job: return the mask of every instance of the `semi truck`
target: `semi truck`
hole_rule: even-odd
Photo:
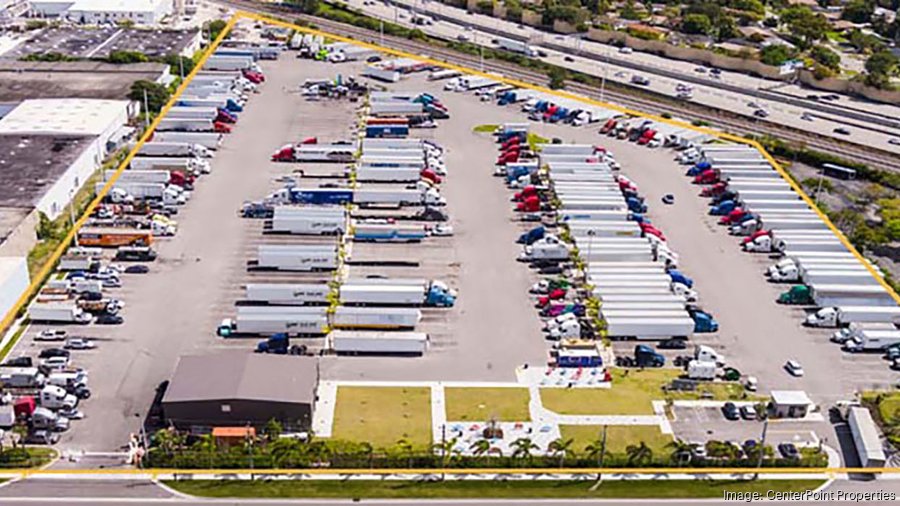
[[[208,160],[196,157],[151,157],[142,156],[133,158],[130,164],[130,168],[134,170],[176,170],[183,171],[185,174],[210,173],[211,166]]]
[[[803,275],[808,271],[835,271],[859,273],[867,273],[871,279],[873,279],[868,270],[854,258],[826,260],[825,259],[803,260],[800,265],[790,259],[785,259],[770,267],[766,273],[772,281],[779,282],[810,282]]]
[[[404,183],[420,181],[423,169],[414,167],[410,168],[381,168],[369,166],[362,166],[356,169],[356,180],[359,182],[383,182],[391,183],[395,182]]]
[[[861,406],[849,407],[847,420],[860,463],[861,467],[881,468],[887,464],[887,458],[884,452],[878,429],[868,409]]]
[[[74,303],[33,303],[29,308],[28,314],[31,321],[37,323],[44,322],[57,324],[64,323],[89,324],[93,319],[90,314],[84,311]]]
[[[896,330],[886,330],[866,329],[864,328],[855,335],[851,337],[843,344],[843,350],[854,353],[865,352],[882,352],[889,348],[900,344],[900,331]]]
[[[224,136],[220,133],[190,132],[182,132],[172,131],[166,132],[160,131],[156,131],[153,135],[151,143],[183,143],[200,145],[210,150],[216,150],[220,146]],[[154,155],[158,157],[164,155]]]
[[[327,307],[268,307],[240,306],[234,319],[228,318],[222,320],[217,330],[217,335],[224,337],[237,337],[249,335],[269,335],[283,333],[289,335],[320,335],[325,333],[328,325]]]
[[[821,307],[860,306],[864,305],[877,306],[893,306],[897,304],[882,286],[878,285],[795,285],[779,296],[778,302],[784,304],[813,305]]]
[[[338,306],[331,317],[331,327],[338,329],[410,329],[415,327],[421,319],[421,313],[418,309],[412,308],[395,307],[391,308],[372,307]]]
[[[153,242],[153,233],[149,230],[125,228],[102,228],[86,227],[78,230],[78,244],[82,246],[91,247],[102,247],[106,248],[110,247],[133,246],[150,246]]]
[[[276,306],[305,305],[329,305],[328,298],[332,288],[326,283],[250,283],[245,286],[245,301],[250,303]]]
[[[395,224],[372,224],[356,222],[353,226],[353,240],[359,242],[420,242],[428,235],[422,226]]]
[[[329,333],[327,340],[329,349],[335,353],[341,355],[423,355],[427,349],[429,340],[427,333],[417,332],[384,332],[336,330]]]
[[[271,161],[296,162],[330,162],[343,163],[352,162],[355,157],[355,146],[348,143],[346,144],[315,144],[285,145],[278,149],[271,157]]]
[[[196,157],[203,158],[210,158],[212,154],[211,150],[203,145],[198,143],[178,142],[169,142],[155,141],[145,143],[141,148],[137,155],[141,157],[185,157],[192,158]]]
[[[608,337],[619,340],[623,339],[656,340],[675,338],[689,338],[693,333],[695,324],[691,318],[686,316],[678,318],[655,318],[655,319],[620,317],[606,319]]]
[[[868,323],[890,323],[895,324],[900,323],[900,307],[882,306],[843,306],[839,307],[828,307],[822,308],[812,314],[808,315],[805,321],[805,325],[816,327],[843,327],[855,322]]]
[[[291,245],[263,244],[258,246],[258,260],[254,263],[250,262],[249,267],[264,270],[305,271],[331,271],[338,267],[337,245]]]
[[[349,306],[357,305],[362,306],[414,306],[437,307],[451,307],[455,304],[456,296],[455,291],[449,290],[445,284],[436,281],[412,284],[368,284],[366,280],[359,280],[352,284],[344,283],[340,288],[340,300],[342,304]]]
[[[502,49],[527,56],[528,57],[537,57],[539,53],[526,42],[504,38],[497,38],[497,46]]]
[[[231,127],[223,122],[208,120],[198,120],[178,118],[162,118],[155,129],[161,132],[169,131],[198,132],[231,133]]]

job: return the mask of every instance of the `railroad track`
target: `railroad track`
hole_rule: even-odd
[[[627,108],[658,115],[666,114],[688,121],[703,121],[712,127],[741,136],[749,134],[768,135],[811,149],[843,158],[861,162],[878,169],[896,171],[900,165],[900,155],[869,146],[864,146],[819,135],[767,121],[752,119],[726,111],[690,102],[680,101],[641,90],[633,90],[608,82],[603,94],[603,101]],[[501,74],[506,77],[534,85],[547,86],[547,75],[494,59],[481,61],[479,57],[413,40],[387,35],[381,36],[378,32],[301,13],[279,5],[263,4],[250,0],[218,0],[223,4],[246,11],[304,20],[326,31],[365,42],[380,44],[390,48],[470,68]],[[600,101],[600,90],[595,87],[568,80],[564,90]]]

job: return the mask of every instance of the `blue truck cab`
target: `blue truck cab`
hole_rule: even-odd
[[[695,324],[694,333],[710,333],[717,332],[719,327],[718,323],[710,314],[700,310],[695,310],[691,312],[691,316]]]
[[[692,288],[693,284],[692,279],[686,276],[678,270],[668,270],[668,273],[673,283],[679,283],[683,284],[688,288]]]
[[[650,224],[652,221],[641,213],[635,213],[633,212],[629,214],[628,219],[635,222],[639,224]]]
[[[453,307],[455,303],[456,298],[453,294],[442,288],[437,286],[431,286],[428,291],[426,296],[425,305],[432,307]]]
[[[273,210],[272,206],[257,202],[247,202],[241,208],[240,215],[244,218],[272,218],[273,214]]]
[[[344,204],[353,202],[353,191],[340,189],[322,189],[306,190],[291,188],[289,193],[291,202],[297,204]]]
[[[243,107],[238,102],[231,98],[226,100],[226,109],[231,112],[243,112]]]
[[[734,200],[727,200],[714,206],[710,209],[709,214],[714,215],[726,215],[735,209],[737,205]]]
[[[640,213],[642,214],[647,212],[647,206],[637,198],[633,197],[626,197],[626,203],[629,210],[633,213]]]
[[[641,344],[642,345],[636,345],[634,351],[634,357],[639,367],[661,367],[665,365],[665,357],[657,352],[650,346]]]
[[[525,164],[507,163],[505,167],[506,169],[506,182],[510,183],[517,180],[521,177],[527,175],[537,172],[538,169],[537,165],[533,163]]]
[[[288,352],[290,343],[288,335],[285,333],[279,333],[273,335],[262,341],[258,342],[255,352],[258,353],[287,354]]]
[[[539,226],[532,229],[520,235],[516,242],[519,244],[531,245],[538,240],[542,239],[545,235],[546,231],[543,226]]]
[[[702,160],[687,170],[686,175],[690,176],[694,176],[698,175],[704,171],[711,168],[711,164],[706,160]]]

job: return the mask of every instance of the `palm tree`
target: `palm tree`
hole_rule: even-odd
[[[671,455],[671,459],[676,462],[679,466],[689,461],[693,449],[693,445],[680,439],[676,439],[666,445],[666,446],[672,450]]]
[[[559,459],[559,467],[563,466],[564,459],[567,454],[574,454],[574,451],[571,451],[571,447],[574,441],[571,438],[567,439],[557,438],[549,443],[548,448],[552,456],[557,456]]]
[[[627,460],[630,465],[638,464],[639,465],[647,462],[652,459],[653,453],[649,446],[647,446],[645,442],[641,441],[638,445],[630,445],[626,447]]]
[[[487,453],[491,448],[491,444],[489,440],[485,439],[480,439],[473,442],[470,447],[474,456],[479,457]]]
[[[406,454],[407,460],[407,468],[412,468],[413,450],[413,445],[407,440],[403,438],[398,440],[395,447],[400,451],[398,452]]]
[[[513,459],[521,458],[530,460],[532,451],[540,448],[529,438],[520,438],[513,441],[511,445],[514,449],[511,455]]]
[[[592,442],[585,447],[585,453],[588,458],[593,459],[597,458],[597,464],[599,468],[602,464],[600,461],[605,451],[605,445],[603,439],[597,439]]]

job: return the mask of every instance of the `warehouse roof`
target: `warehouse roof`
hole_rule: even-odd
[[[31,54],[60,53],[76,58],[106,58],[112,50],[140,51],[150,58],[175,54],[179,54],[187,48],[196,46],[200,33],[198,29],[174,30],[111,27],[91,28],[62,26],[36,30],[28,37],[2,56],[17,59]]]
[[[316,360],[308,357],[284,356],[248,353],[244,350],[232,350],[213,354],[181,356],[162,403],[239,399],[310,404],[314,402],[318,375]]]
[[[165,0],[76,0],[74,4],[68,9],[71,11],[113,12],[138,12],[155,11],[161,4],[172,3]]]
[[[45,193],[84,151],[89,147],[95,136],[16,135],[0,135],[0,179],[3,183],[0,187],[0,208],[22,208],[31,209]]]
[[[771,393],[772,402],[777,405],[788,406],[800,405],[806,406],[814,404],[804,391],[794,391],[796,390],[783,391],[773,390]]]
[[[129,102],[121,100],[79,99],[43,99],[25,100],[0,120],[0,134],[40,134],[99,135],[106,131],[117,121],[121,123]]]
[[[41,98],[73,98],[126,99],[134,80],[147,80],[156,82],[168,72],[168,65],[162,63],[152,62],[124,65],[117,65],[94,61],[60,62],[32,62],[12,60],[0,60],[0,101],[18,101]]]

